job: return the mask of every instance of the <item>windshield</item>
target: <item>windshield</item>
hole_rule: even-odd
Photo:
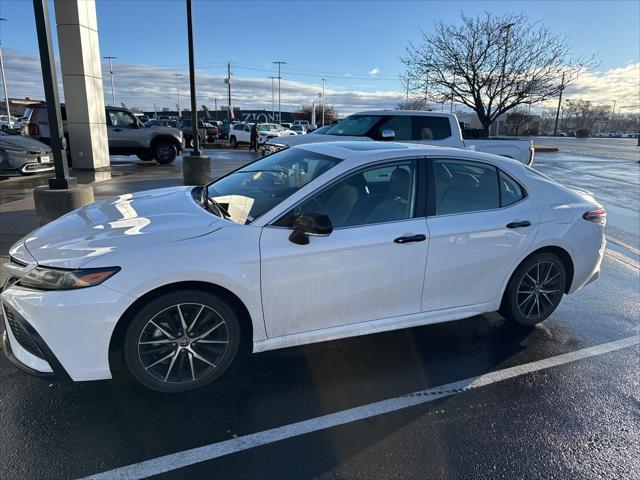
[[[353,136],[363,136],[383,117],[378,115],[353,115],[346,118],[334,126],[325,133],[328,135]]]
[[[266,157],[250,164],[207,186],[207,195],[225,208],[233,222],[243,224],[249,223],[280,203],[304,186],[339,163],[341,159],[296,148],[289,148]]]

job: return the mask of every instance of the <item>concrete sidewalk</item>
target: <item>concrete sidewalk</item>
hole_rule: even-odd
[[[178,157],[172,165],[160,165],[155,162],[136,161],[135,157],[111,156],[111,171],[97,174],[77,174],[78,182],[84,184],[93,184],[95,199],[99,200],[127,193],[166,187],[182,185],[182,158]],[[34,177],[16,177],[0,181],[0,265],[7,259],[9,249],[15,242],[39,226],[36,219],[32,192],[34,187],[47,184],[47,179],[53,174],[47,174]],[[212,160],[212,175],[214,179],[219,177],[258,158],[259,154],[234,150],[230,151],[220,150],[209,152]]]

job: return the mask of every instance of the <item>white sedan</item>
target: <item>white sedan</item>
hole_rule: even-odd
[[[550,317],[564,294],[572,293],[598,277],[604,250],[605,210],[587,193],[562,186],[517,161],[472,151],[384,142],[337,142],[293,147],[253,162],[204,187],[175,187],[130,194],[86,206],[34,231],[12,247],[6,268],[9,278],[0,297],[5,324],[4,351],[16,365],[32,374],[84,380],[106,379],[112,376],[110,360],[122,353],[131,374],[148,388],[169,393],[190,390],[210,383],[228,368],[243,343],[255,352],[465,318],[495,311],[520,324],[533,325]]]

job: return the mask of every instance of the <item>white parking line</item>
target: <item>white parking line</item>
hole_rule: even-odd
[[[372,403],[272,429],[160,457],[93,475],[84,479],[140,479],[164,473],[245,450],[302,435],[342,425],[387,413],[394,412],[466,391],[530,373],[638,345],[640,341],[640,335],[631,337],[520,365],[397,397]]]

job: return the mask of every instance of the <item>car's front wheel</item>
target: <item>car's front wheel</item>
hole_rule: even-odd
[[[509,319],[524,325],[534,325],[543,321],[553,313],[561,301],[566,286],[566,270],[564,264],[556,255],[546,252],[540,252],[529,257],[520,264],[512,276],[504,295],[500,313]]]
[[[172,142],[166,141],[161,141],[156,143],[153,150],[154,152],[154,157],[158,163],[163,164],[169,164],[173,162],[177,156],[177,147]]]
[[[210,383],[224,373],[236,355],[240,340],[241,331],[237,315],[224,300],[210,293],[194,290],[179,290],[159,297],[146,304],[133,318],[126,332],[124,344],[125,361],[131,374],[143,385],[154,390],[167,393],[184,392],[202,387]]]

